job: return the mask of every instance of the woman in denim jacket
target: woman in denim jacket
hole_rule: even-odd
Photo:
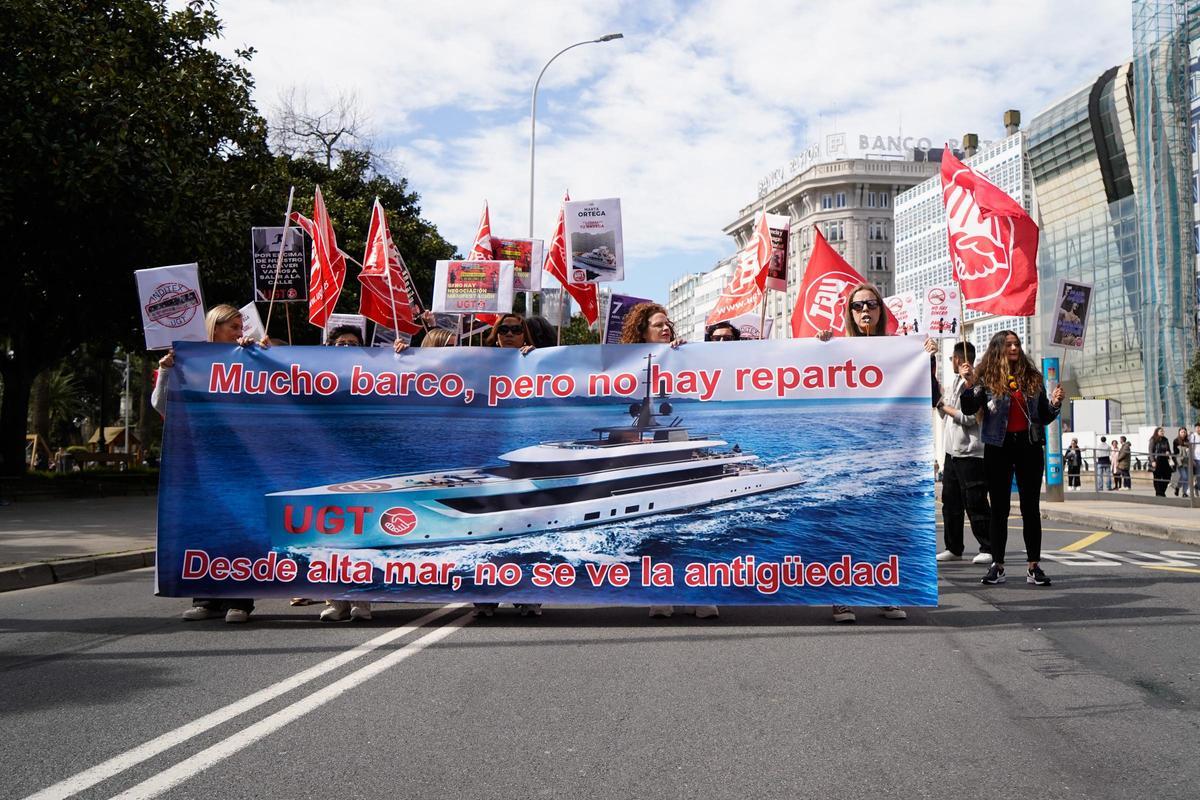
[[[966,388],[961,397],[961,411],[969,415],[983,408],[981,436],[985,446],[984,464],[991,508],[989,532],[993,562],[981,583],[992,585],[1005,582],[1004,562],[1011,497],[1011,484],[1015,471],[1028,564],[1026,582],[1037,585],[1050,585],[1050,580],[1039,566],[1042,534],[1039,505],[1043,466],[1043,427],[1058,417],[1063,397],[1062,388],[1056,386],[1047,399],[1043,376],[1023,350],[1019,336],[1011,331],[1001,331],[992,337],[976,373],[970,364],[963,364],[960,371]]]

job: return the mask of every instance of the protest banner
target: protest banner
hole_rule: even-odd
[[[327,340],[329,334],[333,329],[346,326],[356,328],[359,333],[360,339],[364,344],[368,341],[366,334],[366,317],[361,314],[350,314],[334,313],[328,315],[322,338],[323,340]]]
[[[513,275],[514,292],[530,292],[542,290],[541,279],[542,266],[544,259],[544,242],[539,239],[506,238],[492,237],[493,258],[502,261],[509,260],[514,262]]]
[[[765,289],[787,292],[787,285],[788,248],[789,244],[791,218],[787,215],[768,213],[766,217],[770,233],[771,250],[770,261],[766,276]]]
[[[265,326],[264,326],[256,304],[252,301],[239,309],[241,313],[243,322],[243,336],[254,341],[261,341],[266,335]]]
[[[680,347],[661,345],[582,346],[521,352],[502,348],[413,348],[398,356],[375,348],[242,348],[206,343],[181,343],[168,396],[159,506],[157,581],[159,594],[182,597],[336,597],[362,600],[589,603],[935,605],[937,600],[934,488],[924,455],[930,448],[928,359],[918,338],[883,337]]]
[[[616,198],[565,202],[566,247],[570,255],[570,282],[576,284],[622,281],[624,277],[623,244],[620,199]]]
[[[169,349],[174,341],[206,341],[205,312],[199,281],[197,264],[193,263],[134,271],[138,290],[147,350]]]
[[[1087,323],[1093,289],[1093,284],[1059,279],[1056,296],[1057,298],[1049,331],[1049,346],[1081,350],[1084,346]]]
[[[461,314],[481,312],[488,313],[511,312],[513,297],[513,261],[436,261],[432,311]]]
[[[252,227],[251,231],[253,274],[256,301],[263,302],[307,302],[308,266],[305,253],[303,230],[297,228],[288,228],[286,248],[283,247],[284,227]],[[282,247],[283,257],[281,265],[278,258]],[[278,279],[276,283],[276,269],[279,264]]]
[[[766,339],[770,338],[774,320],[769,317],[764,321],[759,313],[746,313],[727,321],[738,329],[742,340]]]
[[[619,342],[620,337],[625,318],[630,310],[638,304],[653,301],[643,298],[618,294],[612,294],[609,301],[608,310],[605,323],[605,330],[603,342],[607,344],[615,344]]]
[[[921,293],[920,316],[923,326],[922,333],[931,338],[956,338],[959,334],[961,305],[959,288],[954,285],[928,287]]]
[[[920,304],[917,293],[913,291],[906,291],[884,298],[885,305],[896,320],[898,326],[895,335],[916,335],[922,332],[921,327]]]

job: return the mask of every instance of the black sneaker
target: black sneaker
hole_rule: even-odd
[[[1027,570],[1027,583],[1042,586],[1046,586],[1051,585],[1051,581],[1041,569],[1040,566],[1035,566]]]
[[[1005,572],[1003,564],[993,562],[990,567],[986,575],[981,579],[981,583],[987,585],[994,585],[1006,582]]]

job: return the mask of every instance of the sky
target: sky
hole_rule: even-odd
[[[576,47],[555,60],[542,79],[538,96],[534,236],[549,240],[564,191],[576,199],[621,198],[627,278],[613,290],[666,301],[670,283],[688,272],[704,272],[735,250],[723,229],[757,198],[758,181],[828,133],[925,136],[937,145],[974,131],[985,141],[1003,136],[1002,112],[1019,108],[1026,126],[1040,111],[1131,56],[1131,0],[954,0],[761,2],[641,0],[576,3],[523,0],[412,2],[408,0],[230,0],[216,4],[225,29],[213,49],[232,57],[234,49],[252,46],[256,104],[268,118],[289,89],[305,94],[311,108],[328,108],[339,95],[356,95],[378,148],[421,197],[423,216],[464,253],[469,249],[486,199],[495,236],[526,236],[529,231],[530,94],[541,67],[564,46],[620,32],[624,39]]]

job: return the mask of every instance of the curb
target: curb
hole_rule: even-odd
[[[1191,545],[1200,546],[1200,532],[1190,527],[1178,527],[1160,523],[1130,520],[1108,517],[1098,514],[1061,511],[1057,509],[1049,509],[1043,505],[1041,509],[1041,518],[1048,520],[1074,523],[1111,531],[1146,536]]]
[[[9,567],[0,567],[0,592],[12,591],[147,567],[155,564],[155,549],[145,549],[45,562],[38,562]]]

